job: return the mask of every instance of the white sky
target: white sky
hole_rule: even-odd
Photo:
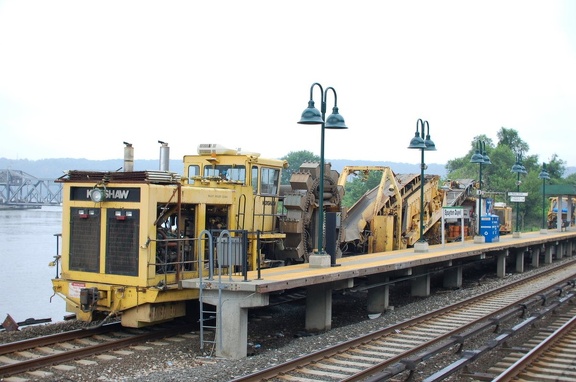
[[[483,133],[497,142],[496,132],[503,126],[517,130],[530,147],[529,153],[546,161],[555,153],[570,166],[576,166],[575,134],[576,122],[576,2],[571,0],[403,1],[273,0],[153,1],[54,1],[0,0],[0,157],[12,159],[76,158],[113,159],[123,158],[123,140],[134,144],[136,159],[157,159],[160,139],[170,144],[172,160],[195,152],[199,143],[216,143],[279,158],[292,151],[307,150],[320,154],[320,127],[296,124],[309,99],[310,86],[315,82],[337,89],[339,111],[346,120],[349,130],[326,130],[325,158],[420,163],[420,152],[407,149],[418,119],[428,120],[438,151],[425,154],[427,163],[441,163],[466,155],[473,137]],[[329,115],[335,99],[330,92],[327,101]],[[314,90],[315,106],[320,107],[320,91]]]

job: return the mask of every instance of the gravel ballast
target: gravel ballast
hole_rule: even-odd
[[[473,274],[464,277],[465,283],[461,289],[450,291],[433,289],[433,295],[426,298],[411,298],[409,285],[398,284],[391,287],[390,296],[391,308],[377,318],[369,320],[366,311],[366,292],[335,292],[333,299],[333,311],[332,330],[323,333],[311,334],[304,331],[305,309],[303,302],[294,302],[250,310],[248,334],[248,357],[241,360],[228,360],[215,357],[209,349],[200,350],[199,336],[197,331],[177,338],[150,343],[121,352],[110,352],[100,357],[91,357],[82,363],[78,361],[68,363],[73,369],[67,370],[45,369],[33,375],[18,376],[31,381],[140,381],[148,382],[169,381],[184,381],[221,382],[230,380],[306,354],[312,351],[349,340],[373,331],[381,329],[419,315],[488,291],[547,268],[543,266],[536,270],[510,275],[502,279],[487,276],[480,280]],[[0,342],[7,342],[49,334],[78,327],[79,323],[67,322],[57,324],[28,327],[16,332],[0,332]],[[412,380],[419,380],[418,375],[428,376],[460,357],[453,352],[450,356],[433,357],[418,369]],[[484,336],[475,343],[466,344],[469,349],[479,348],[488,338]]]

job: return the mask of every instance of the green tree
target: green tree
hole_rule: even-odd
[[[447,166],[449,179],[479,179],[479,165],[470,163],[470,159],[475,152],[479,140],[485,141],[486,153],[491,161],[492,165],[482,165],[482,190],[488,195],[505,195],[509,192],[519,191],[529,193],[524,202],[515,203],[511,204],[514,210],[514,218],[519,217],[520,230],[526,230],[539,229],[542,215],[542,180],[538,178],[543,165],[536,155],[528,155],[529,145],[522,140],[517,131],[512,129],[501,128],[498,134],[498,142],[496,146],[483,135],[475,137],[471,143],[471,148],[465,157],[449,160]],[[564,162],[555,155],[546,165],[551,178],[550,184],[566,182],[561,178],[566,168]],[[511,172],[512,166],[516,163],[517,155],[521,155],[521,162],[527,173],[519,175]],[[504,201],[510,204],[508,199],[499,196],[498,201]]]
[[[320,157],[316,155],[309,151],[303,150],[301,151],[291,152],[286,155],[280,159],[288,161],[289,167],[282,172],[281,184],[286,185],[290,184],[290,179],[293,173],[297,171],[303,163],[308,162],[320,162]]]
[[[569,175],[564,179],[565,183],[576,186],[576,173],[573,173]]]
[[[484,135],[480,135],[475,137],[474,137],[471,143],[469,151],[465,157],[449,160],[446,166],[449,178],[454,179],[477,179],[479,175],[479,165],[469,161],[478,148],[478,141],[484,141],[486,153],[491,159],[491,155],[494,148],[492,140]],[[483,165],[482,171],[484,175],[491,170],[489,165]],[[483,186],[484,188],[485,180],[483,175]]]
[[[556,181],[561,181],[562,177],[566,170],[566,164],[564,160],[559,159],[557,155],[553,154],[552,158],[546,163],[546,169],[552,179]]]
[[[505,145],[509,147],[515,154],[526,153],[529,151],[529,145],[521,139],[517,131],[513,129],[509,129],[502,127],[497,133],[498,141],[498,145]]]
[[[355,178],[351,181],[347,181],[345,187],[345,194],[343,200],[343,205],[346,207],[350,207],[364,195],[368,191],[373,189],[379,185],[382,177],[382,171],[370,171],[367,173],[354,173]]]

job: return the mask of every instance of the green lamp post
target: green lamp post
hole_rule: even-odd
[[[324,228],[324,206],[323,202],[324,188],[324,183],[325,161],[324,157],[325,135],[325,129],[347,129],[344,119],[338,112],[336,90],[332,87],[328,87],[325,91],[320,83],[313,83],[310,89],[310,99],[307,107],[302,114],[299,124],[316,125],[321,125],[320,173],[319,190],[318,197],[319,201],[318,222],[317,245],[317,250],[316,255],[326,255],[324,248],[324,240],[323,236]],[[332,114],[325,120],[326,106],[326,100],[329,90],[334,94],[334,105],[332,110]],[[320,112],[314,105],[313,92],[315,86],[319,87],[321,94],[321,108]],[[331,266],[336,266],[335,254],[331,254]],[[311,267],[315,262],[310,261]]]
[[[522,164],[522,156],[520,152],[516,157],[516,162],[510,171],[517,174],[517,179],[516,183],[517,189],[517,194],[519,194],[521,182],[520,177],[521,174],[526,174],[527,172],[525,168]],[[513,238],[520,238],[519,221],[519,203],[520,202],[516,201],[516,229],[513,233]]]
[[[425,181],[424,172],[427,167],[424,160],[424,151],[437,151],[434,142],[430,139],[429,126],[428,121],[424,121],[421,119],[417,119],[415,136],[412,138],[408,147],[410,149],[419,149],[421,152],[421,162],[420,169],[421,167],[420,206],[420,235],[419,239],[414,246],[415,252],[428,252],[428,244],[424,237],[424,191]],[[424,129],[425,125],[427,129],[426,136]]]
[[[547,172],[546,167],[546,163],[543,163],[541,173],[540,171],[539,178],[542,179],[542,224],[540,232],[542,234],[547,234],[548,230],[547,231],[546,216],[546,181],[550,179],[549,173]]]
[[[479,164],[479,186],[477,192],[478,196],[477,219],[477,229],[476,234],[474,238],[474,243],[485,243],[485,238],[481,231],[482,202],[482,166],[492,164],[489,157],[486,153],[485,145],[485,141],[479,140],[476,147],[475,154],[472,155],[470,162]]]

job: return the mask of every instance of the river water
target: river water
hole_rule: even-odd
[[[9,313],[16,322],[32,318],[40,319],[51,318],[53,322],[62,321],[65,315],[70,314],[65,311],[65,301],[55,295],[50,302],[53,293],[51,281],[56,275],[56,268],[48,265],[54,259],[57,249],[57,238],[55,234],[61,233],[61,207],[42,207],[42,209],[20,210],[0,210],[0,325]]]

